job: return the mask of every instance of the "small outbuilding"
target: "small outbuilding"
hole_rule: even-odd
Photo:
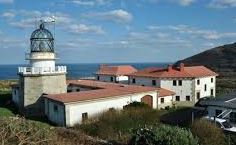
[[[105,111],[112,109],[123,109],[123,106],[130,104],[132,102],[143,102],[155,109],[162,108],[171,105],[170,101],[173,97],[174,93],[170,91],[159,88],[151,87],[147,87],[131,85],[125,85],[121,84],[111,83],[89,80],[77,80],[75,81],[69,81],[68,86],[76,90],[69,93],[57,94],[52,94],[44,95],[45,109],[45,113],[49,120],[61,126],[72,126],[81,123],[90,117]],[[161,96],[159,97],[159,91]],[[162,98],[164,98],[164,102]]]

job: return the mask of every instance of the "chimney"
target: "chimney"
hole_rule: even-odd
[[[107,66],[106,64],[100,64],[99,67],[99,69],[101,69]]]
[[[173,64],[169,64],[168,67],[168,71],[171,71],[173,66],[171,65]]]
[[[184,71],[184,63],[180,63],[180,70],[181,72]]]

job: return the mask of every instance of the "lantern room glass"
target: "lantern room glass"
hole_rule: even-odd
[[[31,40],[31,47],[30,45],[31,52],[54,52],[54,39],[52,34],[49,30],[45,28],[44,22],[41,21],[41,23],[38,30],[37,28],[31,35],[30,42]]]

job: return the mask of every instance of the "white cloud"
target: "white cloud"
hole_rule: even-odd
[[[6,15],[2,15],[6,18],[9,17],[14,17],[18,18],[13,21],[13,20],[9,22],[10,25],[19,28],[31,28],[36,26],[39,21],[39,20],[43,20],[46,22],[56,21],[55,22],[56,24],[60,26],[66,25],[70,24],[73,20],[67,15],[63,13],[59,12],[51,13],[53,12],[47,11],[43,12],[37,11],[32,11],[20,10],[18,11],[14,10],[16,11],[7,12],[3,13]]]
[[[181,5],[182,6],[187,6],[191,4],[197,0],[172,0],[174,1]]]
[[[175,31],[181,34],[186,34],[190,36],[191,37],[197,37],[209,40],[218,40],[224,38],[236,38],[236,32],[219,32],[214,30],[210,30],[202,29],[197,28],[186,25],[180,25],[172,26],[174,25],[171,25],[167,26],[147,26],[148,30],[170,30]]]
[[[99,34],[103,34],[106,32],[99,26],[92,25],[78,24],[74,24],[70,25],[68,29],[69,31],[69,32],[81,34],[86,33],[92,33]]]
[[[4,12],[2,15],[2,17],[9,19],[14,18],[15,17],[15,13],[13,12],[9,12],[11,11],[7,12]]]
[[[209,5],[210,7],[215,8],[223,8],[236,7],[236,0],[212,0]]]
[[[12,4],[14,1],[15,0],[0,0],[0,4]]]
[[[96,19],[107,20],[120,23],[127,23],[131,21],[133,17],[132,14],[124,10],[120,9],[116,10],[115,10],[104,12],[97,12],[85,14],[83,16],[92,18]]]
[[[88,6],[103,5],[108,4],[112,1],[110,0],[71,0],[72,2],[78,5],[84,6]]]

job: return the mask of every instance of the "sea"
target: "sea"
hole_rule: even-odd
[[[98,63],[81,63],[77,64],[57,64],[59,65],[63,65],[67,66],[67,78],[70,79],[78,79],[82,78],[93,77],[95,73],[98,69],[100,64]],[[0,80],[13,80],[18,79],[17,73],[19,65],[20,66],[24,66],[26,65],[19,64],[15,64],[13,65],[0,65]],[[108,65],[131,65],[137,69],[139,70],[148,67],[154,67],[152,66],[159,67],[165,67],[169,64],[172,64],[170,63],[105,63]]]

